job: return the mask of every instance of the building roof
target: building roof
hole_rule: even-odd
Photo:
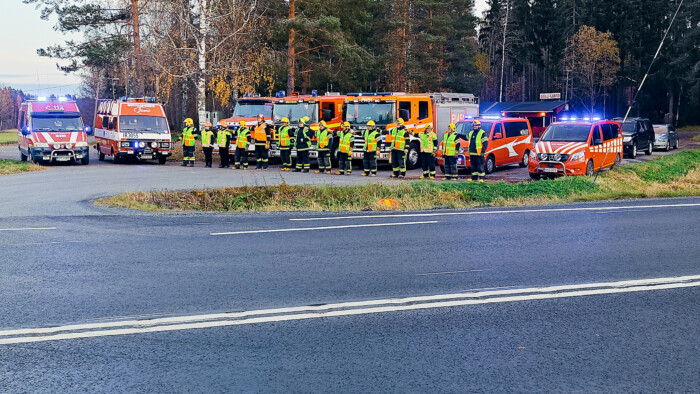
[[[504,112],[513,113],[555,112],[561,111],[568,102],[566,101],[553,101],[541,101],[519,102],[484,102],[480,103],[480,114],[493,115],[500,115]]]

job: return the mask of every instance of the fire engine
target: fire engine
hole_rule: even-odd
[[[320,121],[325,121],[327,126],[330,130],[338,130],[342,128],[342,122],[343,106],[347,97],[336,93],[327,93],[320,97],[315,89],[311,95],[301,95],[293,92],[291,96],[284,96],[284,92],[279,92],[277,97],[274,102],[273,114],[272,118],[275,128],[280,125],[283,118],[288,118],[290,122],[290,127],[296,128],[300,119],[305,116],[309,117],[310,121],[310,128],[314,131],[318,131]],[[335,162],[337,158],[337,153],[338,141],[333,141],[331,148],[331,156]],[[275,143],[272,148],[271,153],[271,157],[280,157],[280,153]],[[317,153],[314,145],[309,153],[310,158],[317,158]],[[292,149],[291,153],[292,157],[296,157],[296,150]],[[316,139],[314,136],[312,143],[316,144]]]
[[[407,168],[412,169],[419,166],[420,139],[412,133],[416,130],[422,132],[428,124],[432,124],[440,139],[450,123],[454,123],[469,116],[477,116],[479,109],[478,98],[471,94],[461,93],[437,93],[417,94],[395,93],[349,93],[345,101],[344,120],[350,123],[356,131],[354,144],[353,159],[361,159],[363,154],[364,140],[363,136],[368,121],[373,120],[378,129],[382,130],[382,145],[378,161],[389,161],[391,148],[384,142],[388,131],[396,126],[398,118],[403,118],[405,127],[410,132],[410,139],[407,144],[408,154],[406,160]]]
[[[225,123],[234,134],[238,130],[241,121],[245,121],[247,125],[252,131],[257,119],[258,115],[262,114],[267,124],[271,126],[271,122],[273,106],[273,99],[270,97],[262,97],[258,95],[252,95],[248,93],[245,97],[238,99],[231,117],[221,120],[220,123]],[[229,150],[232,161],[235,150],[235,145],[232,139]],[[255,151],[255,144],[250,144],[248,148],[249,155],[253,155]],[[214,151],[218,153],[218,147],[216,144]]]
[[[137,158],[141,160],[157,159],[160,164],[165,164],[167,157],[172,155],[173,144],[168,123],[163,107],[153,97],[141,98],[129,98],[123,97],[117,100],[100,100],[96,113],[95,124],[95,143],[94,147],[98,152],[98,160],[103,161],[107,155],[112,156],[113,163],[118,163],[122,160],[130,158]]]
[[[38,97],[40,98],[27,100],[21,104],[18,123],[18,144],[21,160],[41,163],[62,162],[80,162],[86,166],[89,162],[89,152],[87,134],[91,134],[91,127],[84,127],[80,114],[77,103],[68,97],[50,98]]]
[[[623,152],[623,138],[619,122],[586,117],[580,120],[575,117],[561,119],[562,121],[552,123],[545,131],[541,139],[535,143],[531,152],[528,167],[531,179],[564,175],[583,175],[592,176],[594,172],[604,168],[611,168],[620,163]]]

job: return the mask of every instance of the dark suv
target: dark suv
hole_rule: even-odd
[[[623,123],[623,118],[615,118],[614,120],[619,121],[622,126],[623,140],[624,154],[633,159],[636,158],[638,150],[643,150],[646,155],[651,155],[653,151],[653,147],[655,140],[655,134],[652,124],[648,119],[640,118],[629,118]]]

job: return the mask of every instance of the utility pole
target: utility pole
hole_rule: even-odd
[[[117,78],[111,78],[112,86],[112,99],[115,99],[115,82],[117,82],[121,79]]]
[[[499,102],[503,102],[503,92],[504,74],[504,70],[506,46],[506,39],[507,29],[509,14],[509,0],[506,0],[506,14],[505,19],[503,36],[502,55],[501,78],[500,82],[499,97]]]
[[[572,70],[566,70],[566,80],[565,97],[565,101],[568,101],[569,85],[569,75],[571,71]]]
[[[287,79],[287,94],[291,94],[294,90],[295,84],[295,30],[294,27],[290,28],[288,44],[287,65],[288,72]],[[289,7],[288,20],[290,21],[295,18],[295,0],[289,0]]]
[[[97,75],[96,82],[95,97],[95,101],[93,119],[93,130],[95,125],[94,122],[96,118],[96,115],[98,108],[100,89],[100,84],[101,76],[98,70]],[[93,75],[95,75],[95,69],[93,69]]]
[[[197,103],[199,123],[199,128],[202,129],[206,120],[206,93],[205,89],[206,81],[206,41],[208,33],[208,11],[207,0],[198,0],[199,16],[199,28],[198,53],[198,58],[199,72],[197,84],[198,92],[197,99]]]

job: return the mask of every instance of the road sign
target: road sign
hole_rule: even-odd
[[[557,99],[561,99],[561,93],[540,93],[540,100]]]

